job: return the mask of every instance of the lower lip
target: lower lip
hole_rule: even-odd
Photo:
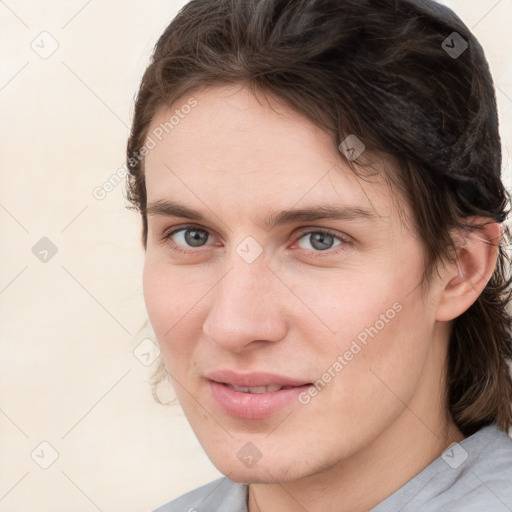
[[[212,381],[208,381],[209,387],[214,400],[221,409],[228,415],[243,419],[256,420],[268,417],[285,407],[294,401],[297,402],[297,396],[308,389],[311,385],[304,385],[272,392],[256,393],[246,393],[234,390],[223,384]]]

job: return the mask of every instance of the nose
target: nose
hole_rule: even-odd
[[[227,272],[211,292],[211,306],[203,326],[203,331],[205,335],[223,349],[234,353],[259,347],[264,343],[278,342],[286,336],[288,325],[285,306],[287,289],[267,265],[265,260],[261,258],[249,264],[236,255]],[[288,305],[293,301],[288,296]]]

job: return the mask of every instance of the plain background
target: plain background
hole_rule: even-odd
[[[72,510],[76,512],[146,512],[190,489],[220,476],[199,446],[178,405],[164,407],[154,402],[148,384],[153,370],[150,333],[143,329],[146,320],[141,279],[143,261],[139,216],[125,208],[124,181],[99,199],[92,194],[121,169],[133,108],[133,98],[156,40],[185,1],[37,1],[0,0],[0,38],[2,53],[0,72],[0,164],[1,168],[0,213],[1,244],[0,263],[0,512]],[[512,0],[446,0],[478,37],[486,52],[496,82],[507,185],[511,187],[509,154],[512,143],[512,70],[510,65]]]

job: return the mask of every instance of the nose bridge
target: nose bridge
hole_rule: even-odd
[[[253,341],[278,341],[286,335],[287,322],[278,303],[280,295],[278,288],[279,281],[267,265],[266,259],[261,256],[249,263],[237,254],[230,258],[228,271],[220,280],[212,291],[211,305],[203,327],[205,334],[219,345],[228,350],[235,351],[242,350],[245,346]]]

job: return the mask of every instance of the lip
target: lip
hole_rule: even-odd
[[[250,420],[260,420],[271,416],[291,404],[298,404],[297,396],[308,388],[312,383],[280,375],[263,372],[257,372],[242,374],[227,370],[220,370],[205,375],[210,394],[214,402],[224,413],[236,418]],[[258,393],[247,393],[228,388],[229,384],[236,386],[254,387],[275,385],[280,386],[292,386],[278,391]]]
[[[239,373],[229,370],[218,370],[205,375],[206,380],[215,381],[215,382],[240,386],[252,387],[273,385],[286,386],[301,386],[312,383],[305,380],[300,380],[277,374],[264,372]]]

